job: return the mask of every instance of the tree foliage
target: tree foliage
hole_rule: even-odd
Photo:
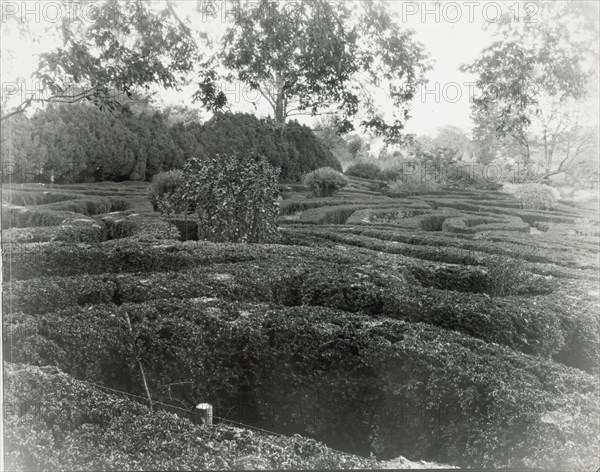
[[[38,64],[33,74],[33,79],[40,84],[43,93],[32,95],[12,110],[2,114],[2,120],[23,112],[34,103],[72,103],[84,100],[89,101],[101,108],[116,108],[137,89],[148,89],[150,85],[156,84],[165,88],[177,88],[187,73],[191,71],[200,56],[197,45],[180,23],[170,8],[156,10],[153,4],[139,0],[124,2],[117,0],[106,0],[101,2],[94,2],[91,23],[80,15],[63,15],[61,22],[57,23],[63,43],[61,47],[40,55]],[[16,15],[9,15],[7,19],[14,19],[10,26],[24,27]],[[70,4],[65,11],[71,11],[72,2],[65,2]]]
[[[341,165],[329,150],[325,149],[309,128],[291,120],[283,129],[275,128],[269,120],[262,120],[248,114],[218,114],[205,123],[175,119],[171,109],[164,113],[149,107],[144,107],[141,112],[110,113],[100,111],[95,107],[83,104],[53,105],[44,111],[39,111],[30,118],[21,115],[2,123],[2,136],[6,141],[1,148],[4,177],[13,181],[49,181],[53,174],[56,183],[109,180],[150,180],[155,174],[183,167],[186,160],[192,157],[204,157],[218,153],[260,153],[274,166],[281,169],[281,179],[287,181],[299,181],[302,175],[320,167],[329,166],[341,171]]]
[[[561,162],[557,172],[565,172],[571,160],[576,157],[572,151],[585,141],[574,144],[572,132],[579,127],[582,120],[579,113],[573,113],[588,96],[598,54],[590,44],[590,38],[597,38],[597,27],[589,23],[589,18],[598,16],[597,9],[574,2],[546,2],[542,4],[542,22],[516,22],[507,17],[498,23],[498,40],[482,52],[480,57],[472,63],[462,66],[463,70],[476,74],[477,96],[473,98],[474,137],[484,161],[490,161],[495,154],[509,152],[527,164],[535,159],[541,161],[547,176],[556,173],[553,167],[553,155],[561,153]]]
[[[210,62],[212,71],[201,82],[196,98],[209,108],[220,109],[227,105],[227,96],[217,88],[219,80],[245,83],[258,92],[270,105],[276,123],[281,124],[288,118],[297,114],[314,114],[334,112],[340,116],[337,126],[341,132],[354,129],[353,120],[359,116],[363,127],[385,135],[389,138],[399,138],[408,114],[408,104],[414,95],[415,83],[419,82],[428,66],[423,48],[414,38],[413,31],[402,29],[382,2],[359,2],[355,4],[317,0],[290,3],[261,0],[251,9],[245,9],[242,0],[234,0],[233,5],[233,19],[225,34],[223,48]],[[373,96],[365,92],[371,86],[385,90],[396,110],[393,118],[386,121],[373,104]],[[219,67],[225,71],[221,76],[214,72]]]

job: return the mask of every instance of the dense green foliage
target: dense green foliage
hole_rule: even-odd
[[[181,186],[172,193],[166,193],[158,199],[158,207],[167,213],[175,213],[177,208],[188,208],[191,204],[197,215],[198,239],[220,242],[264,242],[277,237],[276,221],[278,213],[277,198],[279,191],[277,183],[279,172],[260,156],[233,153],[231,154],[220,154],[202,159],[190,158],[183,169]]]
[[[171,131],[177,146],[184,150],[184,158],[210,156],[235,152],[245,154],[259,154],[265,157],[271,165],[281,169],[280,179],[284,181],[299,181],[302,175],[320,167],[329,166],[341,171],[341,166],[332,153],[322,146],[319,140],[309,128],[294,121],[290,121],[284,127],[277,126],[269,119],[259,119],[252,115],[240,113],[233,114],[219,113],[203,125],[191,124],[187,126],[176,124]]]
[[[349,184],[347,178],[341,173],[330,167],[322,167],[306,175],[304,179],[304,185],[309,190],[317,197],[330,197]]]
[[[415,87],[406,87],[407,83],[418,83],[429,66],[426,54],[421,44],[415,40],[413,31],[403,27],[401,19],[382,2],[368,2],[352,5],[309,0],[292,4],[281,4],[260,0],[249,9],[242,1],[236,0],[230,5],[235,13],[226,27],[222,47],[206,66],[209,72],[202,81],[195,97],[210,109],[220,109],[229,105],[227,94],[221,88],[221,83],[246,84],[253,94],[264,99],[272,109],[272,116],[276,123],[283,124],[288,117],[300,112],[318,114],[333,110],[337,113],[337,128],[342,132],[352,130],[357,119],[363,128],[396,140],[401,139],[411,100],[415,94]],[[377,86],[379,90],[389,90],[386,98],[393,106],[393,113],[390,118],[377,112],[373,102],[377,97],[366,84]],[[208,16],[216,15],[218,11],[210,10]],[[357,79],[364,86],[356,87]],[[276,50],[277,54],[265,53]]]
[[[558,204],[548,211],[523,210],[511,195],[472,190],[443,190],[416,197],[389,198],[374,190],[376,181],[350,177],[347,186],[334,197],[314,198],[297,186],[282,186],[281,245],[177,241],[202,223],[187,224],[185,215],[167,219],[150,210],[147,183],[108,183],[88,184],[87,196],[81,184],[61,186],[45,196],[29,197],[30,185],[8,193],[7,200],[30,205],[16,209],[64,217],[57,226],[16,228],[2,235],[25,244],[6,246],[4,265],[5,359],[37,365],[55,365],[78,378],[145,396],[138,362],[142,363],[153,398],[191,407],[200,400],[213,402],[215,414],[286,434],[300,433],[349,451],[386,458],[401,455],[467,466],[562,467],[568,469],[586,468],[595,456],[598,405],[593,375],[598,373],[600,338],[595,312],[597,304],[597,236],[576,233],[596,222],[586,211]],[[69,442],[53,442],[47,460],[68,463],[87,447],[76,438],[88,438],[78,428]],[[132,209],[88,216],[88,201],[97,199],[97,209],[108,198],[126,198]],[[152,424],[165,426],[160,432],[140,419],[134,427],[147,427],[147,442],[162,440],[172,423],[163,415]],[[219,159],[216,174],[229,170],[237,177],[248,160]],[[128,428],[109,429],[116,441],[138,440]],[[46,451],[43,437],[35,436],[31,450]],[[25,448],[12,446],[16,463],[22,464]],[[55,205],[75,208],[79,213],[45,209]],[[111,459],[85,454],[95,466]],[[528,234],[529,223],[545,231]],[[117,447],[113,460],[120,464],[121,452]],[[169,394],[164,388],[184,382]],[[93,228],[106,240],[98,244]],[[160,464],[159,447],[151,457]],[[225,454],[227,464],[236,463],[231,454]],[[231,447],[245,447],[240,437]],[[60,228],[65,235],[62,243],[56,237]],[[92,439],[103,445],[105,434]],[[207,160],[189,160],[203,167]],[[196,187],[209,192],[199,179]],[[40,461],[41,454],[26,459]]]
[[[37,368],[28,366],[7,364],[5,368],[5,463],[10,471],[103,470],[234,470],[258,468],[273,469],[338,469],[379,467],[375,461],[333,451],[311,439],[278,437],[224,424],[216,425],[209,429],[196,424],[191,411],[167,410],[150,411],[148,407],[113,392],[109,392],[73,378],[52,368]],[[62,408],[69,404],[69,414]]]
[[[586,465],[594,459],[598,406],[590,397],[596,387],[593,376],[483,342],[464,335],[418,323],[408,323],[386,319],[368,320],[362,315],[312,307],[275,308],[259,305],[231,304],[199,298],[186,300],[168,300],[115,307],[100,305],[84,311],[73,309],[23,319],[9,329],[18,348],[13,355],[14,360],[38,363],[50,360],[77,377],[141,394],[134,360],[143,359],[149,383],[154,386],[189,380],[193,382],[192,398],[184,395],[179,400],[193,402],[195,398],[209,399],[219,413],[238,405],[247,404],[276,429],[315,435],[335,446],[351,447],[358,451],[374,450],[382,457],[393,457],[399,453],[450,461],[462,465],[497,466]],[[407,421],[405,414],[417,405],[442,411],[433,428],[423,421]],[[294,414],[268,416],[268,409],[283,404],[294,403]],[[132,339],[126,329],[125,311],[131,316],[134,332]],[[523,427],[506,428],[506,417]],[[570,444],[578,445],[573,449],[563,442],[565,433]],[[558,422],[546,420],[556,416]]]
[[[547,210],[554,206],[557,202],[555,191],[549,186],[537,183],[527,183],[519,186],[515,192],[515,196],[521,203],[524,209],[543,210]]]
[[[273,126],[269,120],[262,120],[248,114],[218,114],[204,124],[178,122],[170,126],[166,114],[150,108],[140,113],[124,112],[119,114],[102,112],[94,107],[82,105],[52,106],[44,111],[39,111],[30,118],[19,116],[11,126],[19,129],[18,133],[2,133],[8,140],[2,145],[3,177],[7,181],[19,182],[40,181],[49,183],[53,175],[55,183],[82,182],[109,180],[150,180],[155,174],[182,167],[188,158],[209,156],[218,153],[257,153],[265,156],[272,165],[281,169],[280,178],[285,181],[298,181],[302,175],[319,167],[328,166],[341,171],[341,166],[331,152],[324,148],[310,129],[293,121],[281,128]]]
[[[345,172],[347,175],[369,179],[382,179],[382,172],[380,168],[376,165],[371,163],[356,163],[347,168]]]
[[[152,181],[149,187],[148,195],[154,211],[166,211],[167,209],[163,208],[159,208],[159,202],[164,201],[175,201],[170,196],[174,195],[184,184],[184,175],[182,170],[173,170],[166,172],[160,173],[153,176]],[[180,204],[169,210],[178,213],[186,209],[185,206],[185,202],[180,202]]]
[[[37,62],[30,78],[35,92],[21,95],[21,102],[6,111],[3,97],[2,123],[21,117],[23,112],[34,103],[76,103],[84,100],[92,103],[100,109],[106,108],[113,109],[123,107],[136,91],[142,89],[148,90],[151,85],[159,85],[166,89],[178,88],[185,74],[193,70],[195,60],[199,59],[198,45],[173,11],[167,4],[159,8],[139,0],[127,3],[111,0],[95,2],[92,15],[88,15],[85,9],[76,13],[69,9],[69,14],[63,15],[60,9],[65,5],[55,4],[58,14],[51,20],[46,12],[42,13],[47,26],[43,30],[34,28],[15,11],[7,10],[3,22],[7,37],[18,35],[19,40],[16,44],[22,49],[42,41],[49,43],[51,49],[42,50],[37,56]],[[17,57],[17,50],[3,50],[3,54]],[[58,48],[54,45],[58,38]]]

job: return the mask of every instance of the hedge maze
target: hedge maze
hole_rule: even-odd
[[[152,429],[157,414],[136,403],[119,401],[119,408],[140,413],[122,423],[92,413],[88,397],[102,404],[114,401],[79,382],[91,382],[144,397],[139,364],[153,393],[163,386],[187,382],[192,386],[176,395],[177,404],[192,406],[201,399],[214,405],[216,416],[224,416],[231,407],[244,405],[254,412],[251,424],[289,435],[297,433],[351,453],[387,460],[398,456],[442,462],[465,467],[591,467],[597,461],[599,348],[598,305],[598,223],[588,210],[560,205],[547,211],[524,210],[509,195],[487,191],[456,191],[397,197],[381,193],[379,182],[354,177],[338,196],[316,199],[297,187],[282,188],[277,244],[220,244],[198,241],[193,215],[165,218],[152,211],[142,183],[67,185],[45,193],[28,186],[3,193],[4,289],[4,358],[11,363],[7,382],[16,399],[28,397],[23,382],[59,387],[67,395],[82,392],[74,407],[89,418],[80,424],[57,418],[56,425],[71,441],[56,443],[55,464],[69,456],[69,444],[106,438],[99,428],[123,432],[145,425]],[[298,467],[377,466],[376,462],[345,459],[314,441],[301,439],[290,462]],[[163,417],[182,445],[199,433],[182,419]],[[221,464],[190,456],[189,450],[180,457],[210,467],[248,465],[244,462]],[[18,463],[18,433],[10,434],[8,448]],[[53,399],[49,392],[42,396],[42,410],[50,416]],[[293,414],[273,414],[273,405],[293,405]],[[33,366],[55,366],[64,373],[50,376]],[[271,448],[256,435],[246,440],[260,450]],[[237,434],[234,429],[220,424],[215,435]],[[35,421],[25,414],[17,423],[25,429]],[[259,466],[281,467],[281,463],[267,461]]]

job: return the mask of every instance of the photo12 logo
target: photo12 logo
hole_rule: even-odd
[[[425,23],[457,23],[463,21],[474,22],[498,23],[502,18],[517,23],[539,23],[540,9],[540,2],[484,2],[472,1],[454,2],[438,1],[434,2],[424,1],[401,1],[401,19],[402,23],[418,21]]]
[[[79,1],[5,1],[0,2],[1,23],[5,24],[12,21],[23,23],[52,24],[57,24],[64,21],[69,22],[79,21],[85,24],[91,24],[100,17],[117,16],[125,21],[134,17],[140,6],[139,2],[127,0],[118,0],[118,8],[113,8],[109,2],[83,0]]]

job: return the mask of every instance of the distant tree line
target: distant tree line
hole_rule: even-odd
[[[19,115],[2,124],[3,143],[1,149],[3,180],[16,182],[35,181],[63,183],[99,181],[149,180],[157,173],[183,167],[190,157],[202,158],[220,153],[236,152],[264,155],[273,166],[281,169],[280,181],[299,181],[303,175],[317,168],[327,166],[341,170],[340,164],[331,152],[324,147],[309,128],[294,121],[278,126],[268,119],[261,119],[249,114],[218,113],[205,123],[175,121],[168,114],[157,110],[147,109],[139,113],[128,112],[118,113],[103,112],[93,106],[78,104],[52,106],[31,116]]]

